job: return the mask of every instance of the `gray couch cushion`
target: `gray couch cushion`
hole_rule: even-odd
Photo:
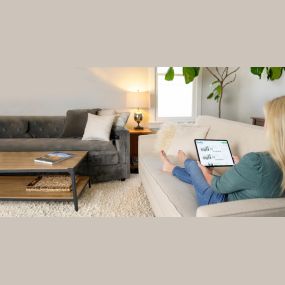
[[[72,136],[73,138],[80,137],[80,139],[83,135],[87,121],[88,115],[88,113],[94,114],[96,115],[100,109],[76,109],[74,110],[68,110],[66,114],[66,117],[64,129],[62,136],[62,137],[66,138],[67,137],[71,138]]]
[[[0,117],[0,138],[26,138],[31,136],[28,133],[28,120],[20,117],[16,117],[2,116],[4,117]]]
[[[81,139],[71,138],[32,138],[28,139],[0,139],[0,151],[53,151],[57,150],[62,151],[71,151],[82,150],[89,151],[88,156],[88,161],[92,163],[96,163],[98,165],[108,165],[115,164],[119,163],[119,156],[118,152],[112,142],[94,141],[82,141]]]
[[[34,138],[56,138],[61,137],[64,127],[65,117],[61,116],[44,116],[40,117],[30,117],[29,120],[29,134]]]

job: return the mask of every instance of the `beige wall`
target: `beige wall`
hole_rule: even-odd
[[[43,66],[34,63],[29,66],[18,66],[3,63],[0,67],[0,100],[0,115],[64,115],[66,110],[74,108],[87,108],[91,107],[112,108],[122,111],[126,110],[126,95],[127,91],[147,90],[151,92],[152,107],[155,103],[154,68],[148,67],[82,67],[55,65],[47,65]],[[251,123],[250,116],[263,116],[262,109],[264,102],[278,96],[285,94],[285,77],[277,81],[268,81],[264,78],[260,80],[249,72],[249,68],[241,68],[238,73],[237,80],[225,90],[222,112],[223,118]],[[209,93],[212,79],[207,72],[203,70],[202,79],[202,114],[217,116],[217,102],[205,99]],[[144,120],[143,125],[147,126],[149,120],[154,122],[154,108],[148,112],[144,111]],[[134,125],[133,116],[133,110],[128,110],[132,113],[128,123],[129,128]]]
[[[285,75],[280,80],[274,81],[267,81],[266,77],[259,80],[257,76],[252,75],[250,72],[249,67],[242,67],[238,72],[236,81],[225,89],[225,94],[222,107],[222,117],[228,119],[250,123],[251,121],[250,116],[263,116],[263,106],[266,101],[285,94]],[[213,100],[207,100],[207,97],[210,92],[210,85],[213,79],[207,71],[203,71],[202,96],[202,114],[217,116],[218,114],[218,104]]]
[[[12,68],[11,66],[0,67],[0,76],[1,80],[0,89],[0,95],[1,99],[0,110],[0,115],[64,115],[68,109],[77,108],[87,108],[91,107],[112,108],[119,110],[126,110],[126,91],[149,90],[149,76],[150,68],[144,67],[122,67],[118,68],[108,67],[108,68],[57,66],[32,66]],[[133,120],[131,118],[128,123],[132,125]],[[147,114],[144,121],[148,120]]]

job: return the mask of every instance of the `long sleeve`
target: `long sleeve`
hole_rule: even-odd
[[[221,176],[214,176],[212,180],[211,185],[216,192],[221,193],[230,193],[244,190],[246,189],[258,187],[262,180],[262,176],[260,173],[262,166],[262,162],[258,153],[249,153],[242,158],[238,164],[234,166],[229,170]]]

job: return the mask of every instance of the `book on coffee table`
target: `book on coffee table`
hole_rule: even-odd
[[[58,163],[65,160],[70,158],[74,156],[75,155],[63,152],[52,152],[40,157],[33,160],[38,163],[53,164]]]

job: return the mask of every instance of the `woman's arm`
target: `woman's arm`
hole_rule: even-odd
[[[255,187],[261,183],[260,167],[262,166],[262,162],[258,153],[249,153],[242,158],[238,164],[236,164],[227,171],[221,176],[213,176],[210,185],[212,186],[213,190],[219,193],[231,193],[239,191],[253,187]]]
[[[205,179],[209,185],[211,185],[213,177],[213,173],[212,175],[213,170],[212,168],[208,168],[202,165],[201,164],[199,161],[197,161],[198,165],[202,172],[205,178]],[[240,158],[237,156],[233,156],[234,163],[237,164],[240,162]]]
[[[215,176],[212,174],[212,170],[207,168],[208,167],[202,166],[198,161],[198,166],[199,166],[208,184],[211,185],[214,190],[219,193],[230,193],[242,190],[249,187],[253,186],[259,183],[260,176],[258,175],[259,169],[261,164],[259,155],[256,153],[250,153],[245,156],[234,166],[222,175],[220,176]]]

